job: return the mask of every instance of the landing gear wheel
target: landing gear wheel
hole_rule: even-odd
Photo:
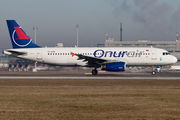
[[[152,71],[151,74],[154,75],[157,73],[154,71]]]
[[[92,75],[97,75],[98,71],[95,69],[93,70],[92,71]]]

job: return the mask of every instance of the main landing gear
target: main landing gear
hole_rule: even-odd
[[[98,71],[95,69],[92,70],[92,75],[97,75]]]

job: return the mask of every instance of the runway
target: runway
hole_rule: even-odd
[[[98,75],[90,75],[92,74],[88,72],[90,71],[48,71],[30,72],[0,72],[0,79],[146,79],[169,80],[175,80],[180,79],[180,71],[170,71],[164,70],[166,71],[159,72],[158,71],[156,75],[151,75],[151,71],[140,71],[122,72],[99,72]]]
[[[85,77],[52,77],[46,76],[48,77],[39,77],[31,76],[33,77],[28,77],[14,76],[16,77],[2,76],[4,77],[0,77],[0,79],[143,79],[158,80],[180,80],[180,77],[87,77],[89,78]]]

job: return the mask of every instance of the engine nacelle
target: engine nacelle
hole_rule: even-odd
[[[113,62],[111,63],[107,63],[101,66],[102,71],[103,70],[110,71],[116,71],[114,72],[119,71],[125,71],[125,62]]]

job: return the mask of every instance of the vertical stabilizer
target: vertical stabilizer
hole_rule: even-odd
[[[24,31],[17,23],[15,20],[7,20],[7,22],[6,20],[9,31],[10,36],[13,48],[37,48],[41,46],[36,45],[33,41]]]

